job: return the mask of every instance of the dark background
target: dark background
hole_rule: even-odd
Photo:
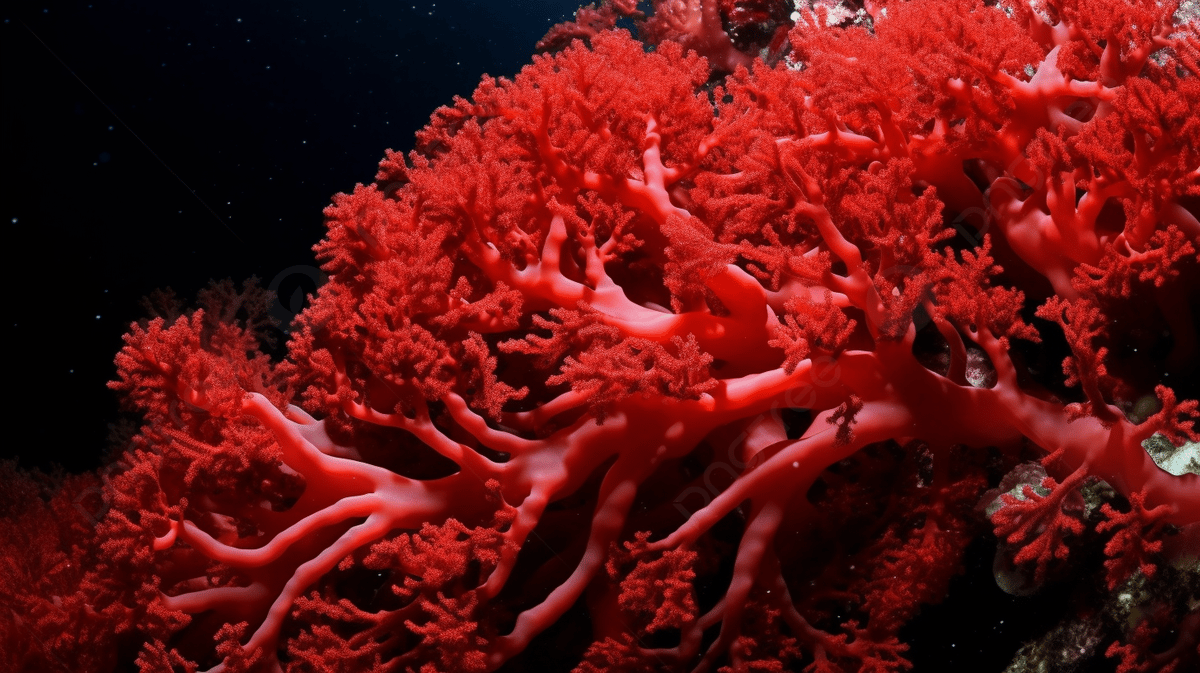
[[[142,316],[139,298],[166,285],[188,300],[211,279],[258,277],[286,298],[312,290],[313,246],[323,235],[322,210],[334,193],[371,180],[386,147],[406,151],[434,108],[471,93],[481,74],[512,75],[529,60],[534,44],[550,26],[573,13],[577,0],[453,0],[413,2],[355,3],[272,2],[261,6],[230,2],[187,3],[141,2],[8,4],[0,26],[0,111],[2,115],[0,214],[7,228],[3,249],[9,283],[3,306],[8,431],[0,456],[16,456],[22,466],[83,471],[101,464],[109,426],[117,417],[116,399],[104,386],[114,375],[113,357],[130,322]],[[1033,601],[1012,599],[997,590],[991,576],[992,543],[978,541],[971,549],[968,575],[957,579],[948,603],[927,609],[904,633],[917,671],[939,669],[1000,671],[1021,641],[1035,636],[1057,620],[1065,591]]]
[[[169,286],[188,301],[211,279],[259,277],[265,286],[275,281],[286,302],[313,289],[313,246],[324,233],[322,210],[333,194],[372,180],[385,147],[406,151],[435,108],[472,92],[482,74],[513,75],[530,59],[534,45],[548,27],[573,15],[577,0],[369,2],[174,3],[146,0],[141,2],[19,3],[3,9],[0,42],[3,179],[0,183],[8,289],[3,304],[11,429],[0,453],[18,457],[23,466],[82,471],[99,465],[118,406],[104,384],[114,376],[113,359],[128,323],[143,316],[138,300],[156,288]]]

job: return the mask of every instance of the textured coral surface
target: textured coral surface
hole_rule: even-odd
[[[992,4],[963,0],[847,4],[660,0],[647,8],[622,0],[587,9],[546,35],[533,62],[512,79],[484,79],[472,97],[437,110],[409,156],[388,151],[374,182],[334,196],[316,252],[328,280],[291,327],[283,356],[272,358],[268,294],[254,283],[216,282],[190,306],[156,295],[151,317],[129,328],[112,387],[139,420],[122,455],[100,474],[47,482],[0,465],[0,643],[13,670],[43,670],[51,657],[85,671],[579,671],[901,671],[911,667],[900,631],[926,605],[942,602],[972,540],[996,536],[995,580],[1013,595],[1033,595],[1070,573],[1091,578],[1076,621],[1023,650],[1010,670],[1186,671],[1200,660],[1200,499],[1196,319],[1200,278],[1200,46],[1194,4],[1090,0]],[[93,497],[110,505],[94,528],[80,504]]]

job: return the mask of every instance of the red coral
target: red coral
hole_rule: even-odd
[[[63,484],[46,503],[42,498],[51,484],[41,484],[17,471],[10,461],[0,463],[0,578],[0,607],[6,615],[0,621],[0,641],[12,670],[52,670],[65,667],[69,661],[84,670],[110,670],[116,663],[116,650],[137,621],[138,612],[125,604],[133,600],[131,588],[120,592],[123,577],[105,577],[104,571],[121,569],[97,567],[102,561],[99,546],[103,539],[95,535],[92,509],[103,505],[96,478],[76,477]]]
[[[670,550],[651,560],[646,558],[650,532],[638,532],[633,542],[624,542],[624,550],[613,549],[606,565],[610,577],[620,582],[619,604],[621,609],[649,620],[641,627],[640,632],[649,633],[668,628],[682,628],[692,623],[696,616],[695,591],[692,582],[695,576],[692,566],[697,558],[696,552],[682,549]]]
[[[422,665],[421,670],[425,673],[479,673],[488,669],[486,652],[487,640],[478,634],[478,623],[471,619],[478,604],[477,595],[470,593],[460,599],[449,598],[439,593],[435,600],[421,599],[421,608],[431,617],[423,625],[406,621],[405,626],[415,634],[423,636],[422,646],[434,650],[438,665]]]
[[[561,23],[552,27],[536,46],[537,52],[556,52],[568,47],[573,40],[577,39],[585,41],[598,34],[614,29],[618,20],[624,18],[643,18],[643,14],[637,10],[637,2],[633,0],[603,0],[600,4],[595,3],[580,7],[576,12],[574,21]]]
[[[1117,673],[1176,673],[1186,670],[1200,661],[1200,637],[1197,630],[1200,625],[1200,611],[1193,609],[1181,616],[1165,606],[1160,606],[1145,618],[1139,621],[1123,643],[1116,641],[1111,643],[1105,653],[1108,658],[1118,658]]]
[[[571,673],[655,673],[660,663],[642,655],[635,646],[633,636],[626,632],[619,640],[609,637],[590,645],[584,655],[582,662]]]
[[[1072,512],[1068,507],[1073,499],[1078,500],[1077,490],[1085,475],[1078,470],[1061,483],[1047,476],[1038,485],[1020,484],[1018,494],[1005,493],[999,496],[1001,505],[991,515],[997,537],[1020,550],[1012,558],[1015,564],[1034,563],[1034,582],[1041,585],[1052,563],[1064,561],[1071,552],[1066,539],[1083,534],[1084,526],[1077,503]]]
[[[755,601],[748,608],[745,618],[745,634],[739,636],[729,647],[732,665],[719,668],[717,673],[780,673],[789,670],[788,666],[802,658],[803,651],[798,638],[783,634],[784,621],[781,609],[772,607],[762,601]]]
[[[785,372],[791,373],[799,363],[809,359],[811,355],[834,356],[843,350],[856,325],[856,321],[847,318],[845,312],[833,305],[832,293],[826,289],[821,303],[817,303],[804,296],[794,297],[787,300],[781,324],[772,326],[774,338],[767,344],[785,351],[786,356],[783,366]]]
[[[472,96],[437,111],[408,156],[388,151],[374,183],[334,197],[317,254],[328,280],[293,325],[285,359],[267,357],[266,294],[255,285],[214,284],[191,311],[158,296],[154,318],[130,327],[112,386],[143,423],[106,479],[69,481],[41,502],[21,480],[4,502],[5,573],[0,594],[49,652],[18,628],[0,631],[24,665],[57,653],[101,671],[117,651],[147,670],[491,671],[506,666],[553,670],[895,671],[910,668],[901,627],[945,594],[976,531],[970,514],[990,470],[996,476],[1037,455],[1045,468],[1017,467],[988,498],[991,523],[1012,563],[1043,585],[1092,537],[1089,502],[1110,490],[1131,502],[1128,514],[1103,504],[1110,587],[1139,567],[1146,576],[1175,572],[1157,558],[1184,555],[1200,524],[1200,476],[1161,471],[1142,443],[1198,441],[1194,391],[1197,220],[1197,43],[1166,6],[1144,1],[1128,16],[1109,1],[1000,5],[964,0],[867,3],[862,14],[815,1],[791,12],[777,3],[669,0],[643,18],[629,1],[588,9],[546,38],[544,53],[512,79],[485,79]],[[1124,671],[1157,661],[1155,622],[1110,649]],[[91,488],[109,508],[89,533],[68,504]],[[652,48],[611,27],[619,16],[633,19]],[[1146,603],[1188,602],[1150,581]],[[1178,528],[1182,543],[1159,542]]]
[[[1096,526],[1098,532],[1116,531],[1105,545],[1105,553],[1109,558],[1105,563],[1107,583],[1110,589],[1114,589],[1128,578],[1135,569],[1148,577],[1153,577],[1158,568],[1151,558],[1162,551],[1163,520],[1171,510],[1171,505],[1164,504],[1149,510],[1145,509],[1143,496],[1139,491],[1129,495],[1130,511],[1124,514],[1106,503],[1101,506],[1101,512],[1107,519]]]

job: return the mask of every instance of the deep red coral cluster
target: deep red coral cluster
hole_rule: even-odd
[[[0,628],[0,638],[26,669],[59,655],[98,671],[135,658],[143,671],[486,671],[531,665],[534,639],[552,637],[577,671],[894,671],[909,668],[899,630],[925,605],[942,600],[972,538],[991,528],[1001,540],[998,575],[1016,594],[1037,590],[1092,544],[1108,555],[1096,584],[1123,592],[1127,619],[1104,622],[1106,652],[1127,672],[1195,665],[1200,541],[1197,404],[1176,394],[1195,392],[1200,183],[1200,49],[1193,8],[1153,2],[920,0],[805,6],[789,16],[777,3],[661,0],[647,17],[628,1],[587,8],[540,44],[546,52],[512,79],[484,79],[472,98],[438,110],[408,157],[389,151],[375,183],[334,197],[317,254],[329,279],[294,323],[285,360],[264,356],[263,291],[217,283],[192,310],[166,308],[128,333],[113,386],[143,423],[104,482],[71,481],[46,504],[21,492],[4,498],[5,604],[27,616]],[[73,519],[69,501],[90,486],[110,506],[93,534]],[[633,20],[647,46],[613,25]]]

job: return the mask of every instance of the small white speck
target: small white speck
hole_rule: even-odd
[[[98,320],[101,319],[101,315],[96,315],[95,318],[96,319]]]
[[[797,461],[792,463],[792,467],[794,468],[798,468],[799,466],[799,462]]]

